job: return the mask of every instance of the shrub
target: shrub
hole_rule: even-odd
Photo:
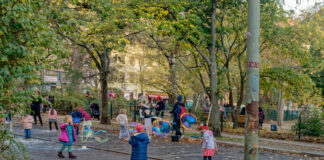
[[[87,109],[90,107],[86,106],[85,100],[81,98],[73,96],[62,96],[56,95],[54,101],[53,107],[59,112],[68,114],[75,110],[78,107],[85,107],[83,108]]]
[[[19,141],[16,136],[6,130],[7,129],[2,128],[0,132],[0,159],[13,160],[27,160],[32,159],[27,155],[26,150],[26,149],[23,144],[24,143],[19,142]],[[0,124],[2,127],[6,125],[2,122],[1,123],[3,124]]]
[[[113,113],[112,112],[113,116],[113,117],[118,115],[120,110],[121,109],[123,108],[127,110],[127,114],[130,115],[130,107],[129,107],[127,99],[126,99],[123,97],[117,97],[113,99],[113,111],[112,109]],[[110,112],[110,103],[107,104],[109,104],[108,109],[109,107],[109,114]]]
[[[313,112],[315,111],[311,112],[311,115],[307,115],[302,116],[301,121],[300,127],[302,135],[307,136],[316,136],[314,137],[324,136],[324,122],[323,122],[321,114],[318,113],[320,112]],[[299,123],[297,123],[292,127],[293,131],[298,132]]]

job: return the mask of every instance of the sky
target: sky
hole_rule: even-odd
[[[315,5],[316,2],[322,2],[323,4],[324,0],[297,0],[302,2],[298,4],[297,5],[296,0],[285,0],[285,2],[284,9],[287,10],[293,10],[295,11],[295,15],[299,15],[301,10],[307,9]]]

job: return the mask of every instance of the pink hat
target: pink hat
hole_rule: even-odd
[[[138,132],[143,132],[144,128],[142,124],[138,123],[136,126],[137,133]]]

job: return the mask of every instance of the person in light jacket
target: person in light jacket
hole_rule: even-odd
[[[22,118],[21,123],[23,123],[24,130],[25,136],[26,140],[27,139],[31,138],[31,133],[32,125],[34,121],[32,116],[31,115],[27,115]]]
[[[201,132],[203,132],[203,142],[202,146],[203,154],[203,160],[207,160],[208,157],[208,160],[212,160],[212,156],[214,156],[214,153],[216,149],[217,151],[217,146],[215,138],[214,138],[212,133],[209,129],[208,131],[208,126],[202,125],[204,126],[200,126]]]
[[[118,122],[120,126],[119,139],[122,139],[124,137],[130,138],[129,132],[128,129],[128,125],[127,110],[125,109],[121,109],[118,116],[116,117],[116,121]]]
[[[52,106],[48,113],[49,124],[49,128],[51,132],[52,130],[52,124],[53,122],[56,128],[56,131],[58,131],[57,120],[57,112]]]

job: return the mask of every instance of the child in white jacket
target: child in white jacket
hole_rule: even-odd
[[[203,159],[206,160],[207,160],[208,157],[208,160],[212,160],[212,156],[214,156],[214,153],[216,149],[217,151],[217,146],[215,138],[214,138],[212,133],[209,129],[208,131],[208,126],[202,125],[204,126],[200,126],[201,132],[203,132],[203,142],[202,146],[203,152]]]
[[[128,125],[127,110],[125,109],[121,109],[118,116],[117,115],[116,120],[120,125],[119,139],[123,139],[121,138],[126,137],[129,139],[130,137],[128,129]]]

